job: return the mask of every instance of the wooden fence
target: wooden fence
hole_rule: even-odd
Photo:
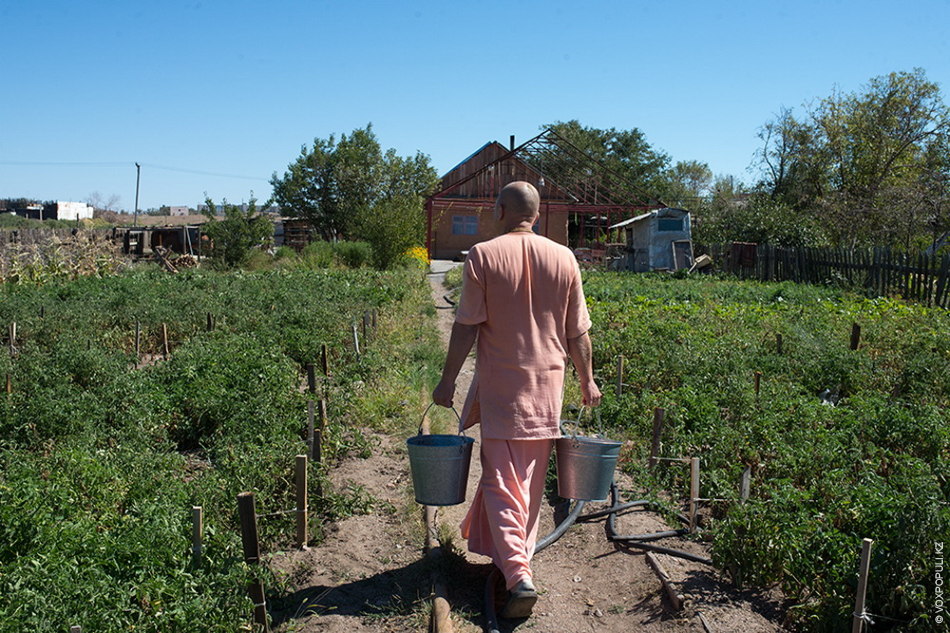
[[[888,248],[859,249],[853,250],[825,248],[781,248],[765,244],[730,243],[711,245],[704,249],[713,259],[715,265],[719,270],[745,278],[752,278],[764,281],[793,281],[801,283],[822,284],[834,283],[856,288],[863,288],[870,296],[895,296],[929,305],[950,308],[950,255],[939,256],[920,254],[897,253]]]

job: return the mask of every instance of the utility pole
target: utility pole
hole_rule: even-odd
[[[139,193],[140,171],[140,165],[137,161],[135,164],[137,170],[136,183],[136,190],[134,210],[133,226],[137,226],[138,205],[139,199]]]

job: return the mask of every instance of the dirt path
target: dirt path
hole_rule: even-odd
[[[420,510],[413,501],[403,441],[382,435],[374,435],[380,446],[370,459],[349,459],[333,471],[333,486],[342,488],[350,482],[363,486],[396,510],[349,518],[328,528],[327,538],[317,548],[280,554],[271,563],[292,590],[291,597],[272,607],[276,631],[323,632],[365,631],[377,633],[426,630],[428,624],[431,563],[423,559],[422,547],[425,539]],[[573,526],[562,538],[536,556],[533,564],[540,597],[533,616],[526,621],[500,622],[502,633],[528,629],[545,633],[600,631],[607,633],[687,631],[739,631],[751,633],[781,631],[782,613],[774,596],[739,592],[721,580],[711,567],[664,555],[656,555],[686,600],[683,610],[675,614],[643,552],[607,541],[603,519]],[[439,509],[437,520],[444,551],[441,572],[445,578],[455,631],[471,633],[483,630],[482,603],[485,581],[492,568],[489,559],[468,553],[457,531],[468,504]],[[635,510],[618,518],[618,532],[625,534],[670,530],[657,514]],[[446,345],[455,313],[445,299],[441,273],[429,275],[434,301],[437,308],[439,329]],[[683,539],[667,539],[657,544],[709,557],[706,545]],[[457,384],[456,407],[460,409],[475,367],[471,357],[462,369]],[[556,499],[543,516],[542,535],[550,532],[567,508]],[[477,431],[467,498],[471,500],[479,475]],[[632,483],[621,476],[619,483],[623,490],[634,490]],[[443,272],[448,264],[435,262],[432,269]]]

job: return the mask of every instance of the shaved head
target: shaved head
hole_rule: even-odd
[[[501,220],[505,229],[509,230],[517,225],[527,222],[530,227],[538,215],[540,204],[540,197],[536,188],[530,183],[523,181],[514,181],[505,186],[501,191],[496,201],[496,210],[501,210]]]

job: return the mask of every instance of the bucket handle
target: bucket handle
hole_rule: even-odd
[[[566,424],[571,424],[575,427],[571,433],[570,431],[570,436],[572,439],[576,439],[578,432],[580,428],[580,422],[584,412],[587,407],[583,405],[579,408],[576,420],[561,420],[562,433],[565,433],[565,428]]]
[[[431,402],[426,408],[422,415],[417,435],[422,435],[423,422],[425,418],[429,411],[437,403]],[[455,414],[459,422],[459,427],[458,434],[465,436],[464,431],[462,427],[462,423],[461,418],[457,410],[453,407],[449,407]]]
[[[581,420],[586,409],[590,409],[590,415],[592,422],[595,415],[593,410],[582,404],[578,411],[577,418],[576,420],[561,420],[561,427],[562,433],[565,433],[565,424],[572,424],[574,428],[570,435],[571,438],[576,440],[581,424]],[[596,415],[598,430],[597,436],[603,437],[603,428],[600,416],[600,412],[598,409]]]

